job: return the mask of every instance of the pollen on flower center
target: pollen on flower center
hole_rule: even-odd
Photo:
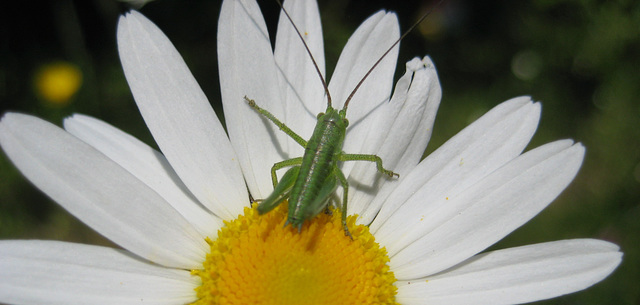
[[[395,277],[389,270],[386,250],[378,245],[366,226],[355,224],[356,215],[348,217],[348,224],[353,240],[344,234],[339,211],[329,214],[322,213],[304,224],[300,233],[291,226],[283,227],[287,213],[287,204],[281,204],[279,208],[260,216],[254,208],[245,208],[244,214],[226,224],[219,232],[216,241],[208,240],[211,250],[206,259],[203,270],[196,270],[192,272],[202,278],[202,285],[197,288],[198,300],[195,304],[395,304]]]

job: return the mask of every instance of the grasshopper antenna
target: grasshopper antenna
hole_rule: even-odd
[[[309,56],[312,61],[313,65],[316,70],[319,77],[323,85],[325,92],[327,96],[327,101],[328,107],[332,107],[332,101],[328,86],[314,58],[300,31],[290,16],[287,11],[283,6],[280,0],[276,0],[276,1],[294,28],[298,36],[301,40]]]
[[[428,16],[438,8],[442,3],[447,0],[441,0],[426,13],[415,23],[397,40],[394,43],[377,61],[368,71],[355,87],[346,100],[342,110],[346,112],[349,103],[357,91],[363,83],[372,72],[386,56],[390,53],[392,49],[414,29]]]

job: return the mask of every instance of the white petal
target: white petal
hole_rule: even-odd
[[[203,237],[212,236],[222,225],[222,220],[209,212],[196,200],[179,178],[166,159],[162,154],[135,138],[100,120],[87,116],[76,114],[64,120],[64,127],[69,132],[95,148],[117,163],[159,194],[196,228]]]
[[[399,27],[397,17],[394,13],[387,13],[381,11],[366,19],[349,39],[339,59],[329,85],[333,101],[333,107],[337,109],[342,107],[349,94],[354,90],[357,84],[374,64],[399,37]],[[381,110],[381,105],[389,100],[391,92],[398,53],[397,45],[380,63],[373,71],[358,90],[350,102],[347,114],[350,124],[348,128],[343,150],[347,153],[369,153],[361,149],[366,135],[371,128],[375,128],[375,112]],[[342,168],[347,178],[354,163],[350,162],[345,162]]]
[[[139,9],[143,7],[146,3],[153,1],[154,0],[119,0],[119,1],[127,3],[133,7],[137,9]]]
[[[144,261],[127,252],[110,248],[52,241],[32,241],[14,240],[12,241],[0,241],[0,302],[14,304],[184,304],[196,301],[195,289],[199,284],[199,278],[190,275],[189,271],[164,268]]]
[[[460,265],[438,275],[418,280],[399,282],[397,301],[402,304],[440,304],[453,305],[472,304],[476,305],[487,304],[521,304],[551,298],[585,289],[607,277],[620,264],[622,255],[617,246],[609,242],[587,239],[580,240],[565,240],[495,251],[479,255]]]
[[[337,109],[342,107],[348,96],[355,88],[357,84],[399,37],[399,26],[396,14],[379,11],[364,21],[350,37],[341,54],[329,86],[333,101],[333,107]],[[350,123],[355,123],[379,104],[389,99],[397,57],[399,47],[397,45],[372,72],[351,100],[349,108]]]
[[[430,138],[433,124],[441,96],[441,90],[436,71],[431,60],[427,56],[422,61],[417,58],[407,63],[407,73],[396,83],[395,91],[390,103],[383,104],[383,109],[378,112],[379,117],[376,121],[376,127],[372,128],[365,142],[363,151],[377,155],[382,158],[384,167],[398,173],[401,177],[390,179],[377,172],[375,164],[371,162],[358,162],[350,174],[351,182],[349,204],[349,214],[358,214],[360,223],[369,224],[378,213],[384,200],[389,194],[419,162]]]
[[[218,27],[218,56],[222,98],[226,123],[232,144],[236,151],[249,189],[254,198],[265,198],[274,189],[270,177],[271,166],[275,163],[289,158],[286,152],[288,137],[273,124],[248,106],[244,98],[245,96],[256,101],[258,105],[281,119],[284,114],[284,106],[280,95],[275,62],[264,20],[257,4],[251,0],[224,0],[222,6]]]
[[[536,215],[561,193],[576,175],[584,156],[584,147],[580,144],[571,145],[573,141],[565,140],[551,143],[535,149],[524,154],[458,195],[450,196],[448,202],[441,202],[443,208],[431,215],[414,215],[424,219],[428,233],[421,238],[409,244],[400,251],[392,253],[390,264],[397,278],[405,279],[426,276],[450,267],[485,249],[528,221]]]
[[[198,200],[217,215],[225,219],[232,219],[242,212],[243,207],[249,202],[246,189],[237,159],[224,130],[204,94],[177,51],[168,39],[153,23],[137,12],[132,11],[119,19],[117,38],[120,57],[127,80],[142,115],[153,136],[161,150],[181,179]]]
[[[183,268],[200,268],[209,247],[197,231],[159,195],[116,163],[87,144],[52,124],[31,116],[13,113],[6,113],[0,122],[0,144],[9,158],[24,175],[36,186],[68,211],[101,234],[134,253],[154,262],[167,266]]]
[[[520,154],[534,133],[538,123],[541,105],[532,102],[528,97],[520,97],[500,104],[456,135],[431,154],[409,173],[405,177],[384,203],[371,228],[380,242],[386,246],[390,253],[394,254],[412,241],[426,234],[427,226],[432,224],[423,219],[422,215],[436,215],[439,209],[447,205],[447,197],[451,197],[465,190]]]
[[[300,38],[287,17],[281,12],[277,31],[274,55],[278,66],[280,85],[280,89],[283,94],[283,103],[285,111],[284,117],[280,118],[291,129],[305,139],[309,139],[315,126],[317,114],[326,109],[325,92],[320,77]],[[316,0],[285,1],[284,6],[295,24],[302,34],[308,47],[311,51],[320,71],[324,76],[325,70],[323,38],[319,12]],[[288,141],[288,153],[290,157],[302,156],[304,150],[302,146],[293,141]]]

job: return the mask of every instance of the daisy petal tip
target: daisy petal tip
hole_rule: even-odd
[[[73,134],[74,133],[69,131],[73,129],[74,128],[81,128],[82,125],[87,123],[88,122],[97,121],[97,119],[90,117],[90,116],[77,113],[74,113],[69,116],[65,117],[62,122],[62,127],[67,131]]]
[[[398,26],[399,28],[399,22],[397,14],[393,11],[386,11],[386,16],[389,18],[393,18]]]
[[[129,32],[142,31],[142,28],[151,27],[156,27],[153,23],[142,14],[135,10],[130,10],[119,16],[117,27],[117,40],[120,45],[123,39],[130,38],[134,35]]]
[[[396,21],[397,20],[397,16],[395,12],[393,11],[389,11],[384,9],[380,9],[369,17],[370,18],[375,17],[373,16],[384,15],[383,18],[390,17],[395,17]]]
[[[526,104],[533,104],[535,103],[531,97],[532,96],[520,96],[509,99],[503,103],[512,103],[525,105]]]
[[[600,248],[601,249],[605,252],[615,253],[620,259],[623,257],[623,253],[619,245],[613,242],[608,241],[604,240],[592,239],[586,239],[592,241],[593,241],[594,245],[596,242]]]
[[[120,30],[126,28],[128,25],[129,20],[129,16],[130,16],[132,11],[131,10],[124,13],[119,16],[117,24],[118,34],[120,34]]]
[[[116,37],[118,46],[120,46],[125,42],[126,42],[128,37],[127,32],[129,31],[130,25],[130,21],[128,17],[130,13],[128,12],[119,16],[116,29]]]
[[[16,112],[6,112],[0,118],[0,122],[7,122],[12,120],[17,117],[24,115]]]
[[[131,18],[138,19],[142,18],[145,19],[146,19],[143,14],[142,14],[136,10],[129,10],[127,11],[121,15],[119,20],[131,20]]]
[[[531,104],[536,108],[538,112],[541,112],[542,105],[541,102],[532,100],[531,97],[528,97],[530,101]]]
[[[418,70],[425,65],[418,57],[414,57],[414,58],[407,62],[406,65],[406,69],[409,70],[414,71]]]
[[[581,156],[583,158],[586,151],[586,147],[580,142],[576,142],[572,145],[575,146],[577,151]]]
[[[9,118],[14,114],[11,112],[7,112],[3,114],[0,117],[0,127],[5,124],[6,124],[7,121],[11,119]]]
[[[539,121],[541,116],[542,108],[542,104],[539,102],[533,101],[529,96],[529,104],[531,108],[531,115],[536,117],[536,121],[540,122]]]
[[[382,9],[370,16],[363,24],[367,22],[369,19],[378,18],[379,22],[386,22],[385,25],[387,27],[392,28],[399,34],[400,29],[399,20],[397,14],[393,11],[389,11]]]
[[[580,142],[576,142],[572,139],[564,139],[556,141],[559,145],[564,146],[566,150],[570,150],[570,152],[571,156],[582,163],[583,160],[586,152],[586,147]]]
[[[424,66],[428,67],[435,68],[435,65],[433,61],[429,55],[425,55],[422,59],[422,62]]]
[[[573,144],[573,148],[575,149],[574,156],[575,154],[574,158],[576,158],[576,161],[579,165],[578,169],[579,168],[582,166],[586,152],[586,148],[582,143],[578,142],[578,143]]]
[[[81,117],[81,116],[75,113],[72,114],[64,118],[62,122],[64,129],[68,129],[69,124],[72,124],[73,122],[74,121]]]
[[[17,112],[5,112],[0,119],[0,126],[5,128],[0,128],[3,130],[6,128],[10,128],[15,127],[22,124],[28,124],[37,118],[30,115]]]
[[[520,105],[516,108],[525,107],[529,110],[528,111],[530,118],[535,118],[535,121],[539,122],[541,115],[542,107],[541,103],[532,99],[531,96],[518,96],[520,97],[515,97],[502,103],[505,104],[509,104]]]

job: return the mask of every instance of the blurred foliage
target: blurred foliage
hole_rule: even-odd
[[[397,75],[404,71],[404,63],[413,57],[429,54],[435,62],[443,89],[443,98],[427,154],[499,102],[520,95],[530,95],[543,104],[541,124],[529,148],[562,138],[572,138],[584,143],[588,151],[581,172],[569,188],[542,213],[492,248],[500,248],[568,238],[598,238],[617,242],[625,253],[622,265],[606,280],[585,291],[540,303],[545,304],[640,304],[640,237],[640,102],[640,1],[559,0],[517,1],[469,1],[449,0],[402,42]],[[68,115],[78,112],[98,117],[155,146],[135,106],[119,63],[115,38],[117,17],[125,8],[123,4],[110,0],[81,1],[56,0],[32,2],[14,1],[0,4],[0,109],[29,113],[58,124]],[[0,162],[0,238],[27,238],[56,239],[106,245],[112,244],[83,225],[30,185],[1,153]],[[178,48],[219,115],[221,111],[216,58],[216,25],[221,1],[182,1],[158,0],[140,10],[158,25]],[[432,7],[435,1],[363,1],[328,0],[320,2],[329,75],[349,35],[368,16],[382,8],[398,12],[402,30],[407,28],[424,12]],[[59,61],[75,64],[83,73],[82,87],[66,104],[53,106],[42,100],[34,89],[34,74],[44,65]],[[261,5],[273,36],[279,9],[273,1],[261,1]]]

